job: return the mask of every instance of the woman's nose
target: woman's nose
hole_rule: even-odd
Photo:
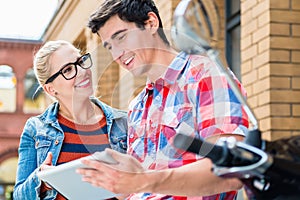
[[[83,69],[81,66],[77,65],[77,76],[82,75],[84,75],[86,73],[87,69]]]

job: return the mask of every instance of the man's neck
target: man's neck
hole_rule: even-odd
[[[152,82],[154,82],[158,79],[162,77],[165,73],[167,69],[177,55],[179,53],[170,47],[168,47],[168,48],[156,50],[154,53],[154,58],[156,59],[152,61],[151,68],[148,72],[147,75],[148,79]]]

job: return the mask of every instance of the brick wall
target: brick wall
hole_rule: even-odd
[[[26,121],[30,117],[36,114],[25,113],[23,112],[25,97],[24,82],[26,73],[28,69],[32,68],[33,58],[33,53],[41,46],[40,42],[28,41],[9,40],[2,39],[0,42],[0,64],[6,64],[13,68],[13,70],[17,79],[16,91],[17,93],[16,108],[15,112],[0,112],[0,164],[7,158],[17,156],[17,151],[19,143],[19,139]],[[0,96],[4,94],[0,93]],[[4,98],[8,98],[6,95]]]
[[[300,67],[299,55],[300,49],[300,30],[299,26],[300,14],[300,0],[287,0],[283,1],[273,0],[241,0],[241,41],[242,79],[243,83],[246,87],[249,97],[249,102],[259,120],[259,125],[265,139],[272,140],[297,134],[300,134],[300,116],[299,112],[300,108],[300,85],[299,87]]]

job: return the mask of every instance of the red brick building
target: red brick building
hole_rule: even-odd
[[[17,158],[17,153],[20,135],[26,120],[30,116],[39,112],[39,107],[42,109],[44,105],[38,104],[38,98],[30,98],[30,94],[29,90],[35,88],[32,71],[33,53],[39,47],[40,43],[39,41],[34,41],[6,40],[0,40],[0,199],[2,199],[7,191],[11,190],[11,185],[14,183]]]

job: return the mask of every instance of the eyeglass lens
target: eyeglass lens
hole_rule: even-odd
[[[91,67],[92,66],[92,62],[91,59],[90,54],[86,54],[82,56],[81,59],[78,60],[78,63],[82,68],[87,69]]]
[[[92,62],[89,54],[86,54],[82,56],[78,61],[74,63],[70,63],[62,68],[61,71],[62,75],[68,80],[74,78],[76,75],[78,70],[76,65],[78,65],[84,69],[87,69],[91,67],[92,66]]]
[[[61,71],[62,75],[66,78],[65,79],[69,80],[67,79],[72,79],[75,75],[76,77],[77,71],[77,66],[76,68],[75,64],[69,64],[65,66],[64,66]]]

